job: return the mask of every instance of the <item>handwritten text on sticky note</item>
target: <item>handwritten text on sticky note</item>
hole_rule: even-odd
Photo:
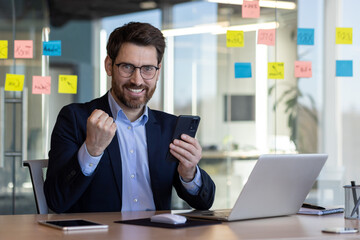
[[[31,40],[15,40],[14,43],[14,58],[33,58],[33,41]]]
[[[314,29],[306,28],[298,28],[297,31],[297,44],[300,45],[314,45]]]
[[[35,94],[50,94],[51,92],[51,77],[49,76],[33,76],[32,81],[32,93]]]
[[[353,33],[352,28],[336,28],[336,44],[352,44],[352,38]]]
[[[76,94],[77,92],[77,76],[75,75],[59,75],[59,80],[58,91],[59,93]]]
[[[312,62],[310,61],[295,61],[295,77],[300,78],[311,78],[312,76]]]
[[[258,44],[263,44],[271,46],[274,46],[275,44],[275,29],[259,29],[258,32]]]
[[[0,40],[0,59],[7,59],[8,57],[8,41],[6,40]]]
[[[234,31],[228,30],[226,36],[227,47],[244,47],[244,32],[242,31]]]
[[[353,61],[351,60],[337,60],[336,63],[336,76],[339,77],[352,77],[353,75]]]
[[[243,2],[242,9],[242,17],[245,18],[259,18],[260,16],[260,12],[259,1],[248,1],[244,0]]]
[[[251,67],[251,63],[235,63],[235,78],[251,78],[252,76]]]
[[[269,62],[268,65],[268,78],[271,79],[284,79],[284,63],[282,62]]]
[[[21,91],[23,90],[25,75],[11,74],[6,74],[5,85],[5,91]]]
[[[59,40],[55,41],[53,41],[43,42],[43,55],[52,56],[61,56],[61,41]]]

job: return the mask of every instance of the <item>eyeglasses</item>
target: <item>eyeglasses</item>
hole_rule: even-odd
[[[138,67],[128,63],[118,63],[120,64],[115,64],[118,68],[119,75],[126,78],[131,77],[134,72],[136,68],[139,68],[141,77],[145,80],[149,80],[153,79],[155,75],[157,70],[160,68],[152,65],[146,65]]]

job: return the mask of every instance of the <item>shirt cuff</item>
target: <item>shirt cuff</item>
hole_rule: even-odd
[[[182,184],[188,192],[189,193],[192,195],[196,195],[199,191],[202,185],[201,174],[198,166],[196,166],[196,173],[194,179],[190,182],[186,182],[181,178],[183,177],[179,176]]]
[[[101,155],[94,157],[89,154],[87,150],[85,142],[84,142],[82,146],[80,148],[78,152],[78,160],[82,171],[85,176],[90,176],[95,170],[100,160],[103,155],[103,152]]]

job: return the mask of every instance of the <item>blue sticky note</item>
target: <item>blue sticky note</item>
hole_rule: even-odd
[[[298,28],[297,31],[297,45],[314,45],[314,29],[306,28]]]
[[[235,63],[235,78],[251,78],[252,76],[251,67],[251,63]]]
[[[43,55],[50,56],[61,56],[61,40],[55,40],[57,41],[53,41],[43,42]]]
[[[351,60],[337,60],[336,63],[336,76],[339,77],[352,77],[353,75],[353,61]]]

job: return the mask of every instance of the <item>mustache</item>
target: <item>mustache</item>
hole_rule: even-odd
[[[140,85],[136,85],[132,83],[127,83],[129,84],[125,84],[124,87],[134,89],[143,89],[148,90],[148,87],[142,84]]]

